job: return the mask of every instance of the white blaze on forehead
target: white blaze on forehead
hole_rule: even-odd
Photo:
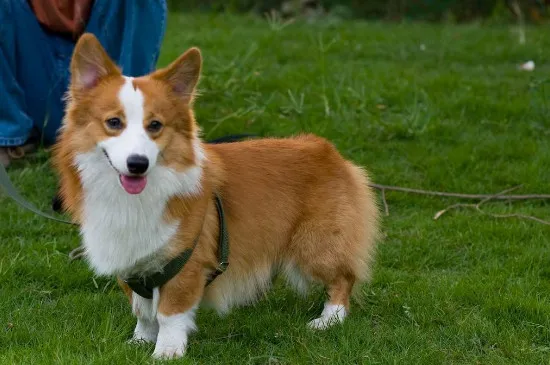
[[[124,174],[129,174],[127,167],[127,160],[129,156],[135,154],[148,157],[149,163],[149,170],[155,165],[159,151],[157,145],[148,135],[144,127],[144,98],[142,93],[138,88],[133,86],[133,79],[129,77],[125,77],[125,82],[118,93],[118,97],[124,112],[125,128],[119,136],[109,138],[99,144],[107,153],[112,163],[117,170]]]
[[[125,77],[125,83],[120,90],[118,94],[118,97],[123,107],[128,127],[135,125],[142,126],[144,117],[144,100],[142,92],[138,88],[133,86],[133,78],[129,77]]]

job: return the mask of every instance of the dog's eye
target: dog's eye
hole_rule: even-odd
[[[154,120],[147,126],[147,130],[152,133],[156,133],[160,131],[162,129],[163,125],[162,123],[156,120]]]
[[[118,118],[111,118],[106,121],[106,123],[107,127],[111,129],[116,130],[122,129],[123,126],[121,120]]]

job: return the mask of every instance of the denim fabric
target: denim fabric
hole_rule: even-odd
[[[26,0],[1,0],[0,8],[0,146],[16,146],[25,143],[29,137],[36,135],[46,146],[54,143],[65,109],[63,97],[67,89],[69,80],[69,65],[75,41],[63,36],[49,32],[41,27]],[[140,76],[153,70],[158,59],[161,43],[165,33],[167,11],[165,0],[95,0],[87,26],[85,31],[95,34],[108,53],[122,69],[124,74],[130,76]]]

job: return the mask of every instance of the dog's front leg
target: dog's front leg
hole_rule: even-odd
[[[177,358],[183,356],[186,350],[190,333],[197,329],[195,322],[195,314],[202,296],[205,282],[205,280],[199,268],[186,267],[182,273],[163,286],[160,290],[160,298],[157,316],[159,327],[158,335],[153,357],[159,359],[166,359]]]
[[[155,343],[157,338],[159,327],[156,316],[157,309],[159,298],[159,290],[155,287],[153,295],[153,299],[146,299],[133,292],[129,286],[118,277],[118,283],[128,298],[131,305],[133,314],[137,317],[137,323],[132,338],[127,342],[132,344],[144,342],[151,343]]]
[[[141,343],[139,342],[155,343],[159,329],[158,321],[157,321],[155,308],[159,298],[159,293],[158,288],[154,288],[153,299],[147,299],[140,297],[137,293],[132,293],[132,305],[133,311],[137,318],[137,322],[132,339],[129,341],[132,343]]]

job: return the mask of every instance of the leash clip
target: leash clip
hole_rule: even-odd
[[[220,274],[226,271],[227,267],[229,266],[229,262],[223,261],[222,263],[221,261],[216,269],[216,273]]]

